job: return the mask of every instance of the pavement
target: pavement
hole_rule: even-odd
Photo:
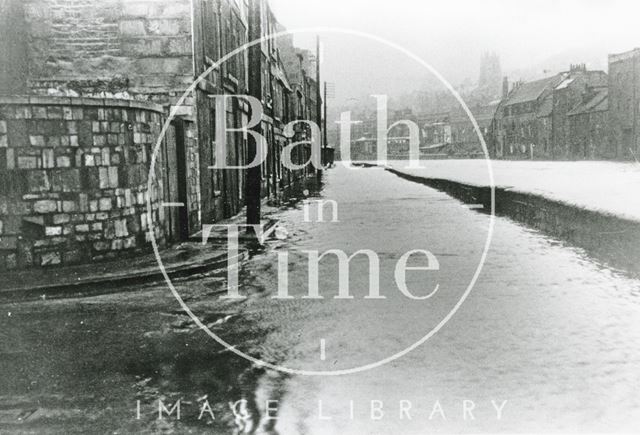
[[[160,283],[165,279],[155,254],[150,247],[145,251],[129,254],[114,260],[95,263],[48,268],[17,270],[0,274],[0,301],[6,300],[10,301],[84,296],[132,290],[144,284]],[[203,273],[225,273],[228,264],[227,247],[227,230],[224,225],[241,225],[247,217],[242,213],[234,217],[218,223],[207,235],[207,244],[202,244],[202,231],[192,236],[188,241],[164,249],[159,252],[165,271],[170,278],[186,277]],[[241,261],[247,257],[249,248],[257,241],[240,227],[238,259]],[[276,226],[276,221],[267,217],[262,222],[262,238],[270,237]],[[271,207],[263,207],[265,216],[273,214],[278,209]]]
[[[163,281],[163,275],[154,254],[146,252],[116,260],[97,263],[42,269],[34,269],[11,271],[0,275],[0,300],[16,300],[40,298],[44,299],[65,296],[82,296],[99,293],[106,293],[125,290],[129,286]],[[227,262],[226,252],[223,248],[210,245],[203,245],[193,242],[187,242],[159,252],[166,271],[171,278],[224,268]]]
[[[491,161],[496,188],[540,197],[574,207],[640,223],[640,203],[637,199],[640,188],[640,164],[636,162],[585,161],[575,162],[548,161]],[[407,169],[408,162],[398,161],[389,161],[388,165],[393,169],[408,175],[429,179],[443,179],[471,186],[483,187],[491,185],[486,159],[476,160],[421,160],[422,169]]]

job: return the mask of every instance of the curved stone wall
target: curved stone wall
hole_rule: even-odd
[[[154,211],[153,222],[161,222],[154,229],[157,239],[162,242],[165,238],[163,209],[159,206],[163,195],[161,183],[156,183],[151,191],[146,190],[151,154],[164,119],[164,113],[161,106],[138,101],[48,97],[0,97],[0,270],[91,262],[120,255],[125,251],[133,251],[148,243],[149,222],[146,207],[147,195],[151,195]]]

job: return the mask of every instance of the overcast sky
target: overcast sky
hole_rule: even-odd
[[[399,44],[414,52],[436,68],[455,85],[468,78],[477,80],[480,55],[485,51],[495,51],[500,55],[504,72],[511,75],[545,75],[545,70],[571,62],[585,62],[594,68],[606,68],[606,53],[625,51],[640,45],[640,0],[444,0],[440,1],[406,0],[271,0],[271,5],[281,23],[290,29],[305,27],[324,26],[346,28],[374,34]],[[339,46],[327,44],[327,61],[323,66],[325,79],[336,82],[337,88],[354,95],[366,92],[386,79],[390,82],[397,81],[400,86],[390,85],[389,90],[401,92],[413,86],[412,80],[402,80],[394,62],[382,61],[376,53],[375,47],[364,48],[355,42],[348,42],[354,47],[345,47],[342,59]],[[366,61],[365,53],[369,53],[373,68],[365,68],[360,77],[352,59],[354,52],[362,54],[358,62]],[[309,38],[299,37],[297,42],[309,46]],[[354,70],[351,77],[344,71]],[[414,74],[407,71],[408,77],[415,78]]]

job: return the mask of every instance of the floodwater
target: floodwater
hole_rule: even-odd
[[[490,227],[490,217],[428,187],[406,181],[380,169],[348,170],[340,166],[327,172],[321,192],[279,212],[279,233],[242,265],[239,278],[242,300],[221,299],[227,292],[225,276],[206,274],[174,283],[183,300],[208,329],[237,350],[284,371],[247,361],[213,340],[184,313],[165,285],[126,289],[122,293],[86,298],[0,305],[0,428],[12,432],[88,433],[133,433],[419,434],[428,432],[573,431],[635,431],[640,425],[640,281],[598,264],[583,252],[503,218],[496,218],[490,246],[482,263]],[[318,298],[309,298],[311,255],[337,249],[349,256],[365,248],[379,267],[372,268],[365,254],[353,257],[340,294],[340,269],[335,255],[325,255],[318,268]],[[288,255],[287,298],[273,298],[285,288],[278,259]],[[324,203],[324,222],[318,222],[318,200],[335,200],[338,222],[332,222],[332,205]],[[158,416],[158,401],[169,409],[180,399],[180,414]],[[429,251],[410,255],[406,264],[417,268],[401,276],[402,256],[414,250]],[[482,262],[475,286],[470,286]]]

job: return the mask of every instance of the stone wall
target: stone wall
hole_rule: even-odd
[[[63,92],[76,92],[82,96],[111,96],[125,93],[150,99],[159,103],[174,103],[189,85],[193,77],[193,55],[191,35],[191,8],[189,0],[24,0],[23,4],[27,38],[29,74],[29,86],[33,93],[46,94],[56,90]]]
[[[161,244],[167,237],[164,210],[158,206],[163,197],[163,187],[160,181],[148,192],[147,185],[151,154],[164,120],[163,109],[155,104],[131,101],[78,98],[35,97],[0,97],[0,270],[88,262],[117,256],[144,246],[148,240],[149,221],[147,212],[147,196],[151,197],[155,235]],[[161,158],[156,167],[160,172],[164,163]]]

